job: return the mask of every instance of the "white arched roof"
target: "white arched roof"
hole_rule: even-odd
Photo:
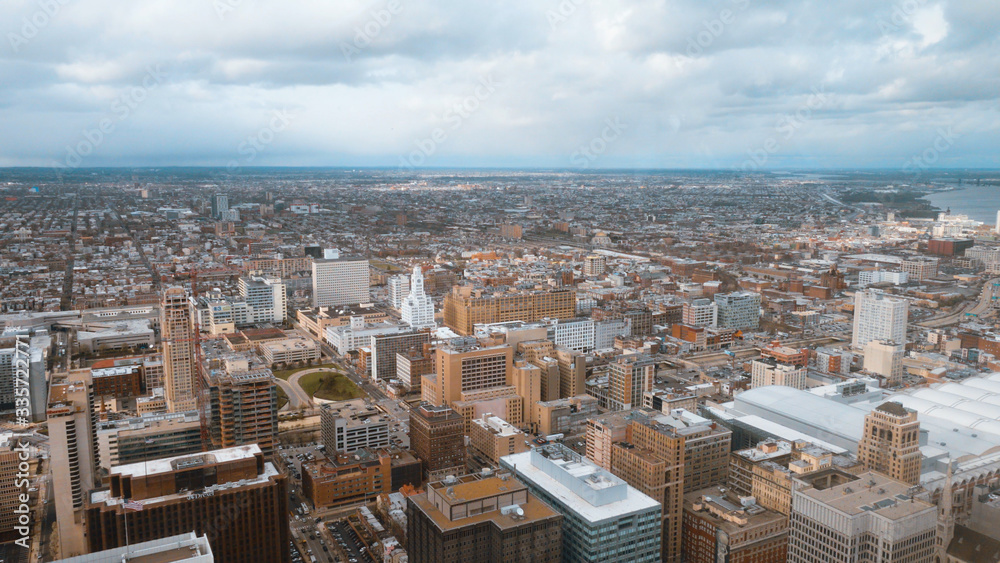
[[[912,393],[913,397],[927,400],[935,403],[941,405],[976,414],[983,417],[995,420],[1000,420],[1000,405],[995,405],[944,392],[939,388],[935,389],[921,389]]]

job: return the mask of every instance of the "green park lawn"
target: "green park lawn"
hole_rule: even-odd
[[[315,398],[338,401],[360,398],[365,394],[359,388],[342,373],[319,372],[305,375],[299,379],[299,384],[308,395]]]

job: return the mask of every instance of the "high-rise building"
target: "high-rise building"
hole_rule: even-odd
[[[281,279],[252,276],[240,276],[238,284],[239,294],[247,305],[247,324],[272,323],[283,323],[287,316],[287,305],[286,288]]]
[[[207,537],[203,535],[199,536],[193,532],[138,543],[132,543],[128,546],[109,549],[104,551],[59,560],[57,563],[111,563],[121,561],[127,561],[137,563],[215,563],[216,560]]]
[[[313,260],[312,267],[313,303],[315,307],[327,307],[370,302],[370,282],[369,261],[362,257],[338,257]]]
[[[408,295],[410,290],[410,279],[408,274],[401,274],[389,277],[387,281],[388,297],[389,302],[392,307],[397,310],[401,309],[403,301]]]
[[[213,218],[220,218],[225,211],[229,210],[228,196],[224,194],[216,194],[212,196],[211,203],[211,213]]]
[[[751,387],[755,388],[773,385],[779,385],[793,387],[797,389],[805,389],[807,380],[807,368],[777,361],[772,358],[766,358],[759,360],[754,360],[751,365]]]
[[[916,411],[904,407],[899,403],[890,401],[881,404],[865,416],[864,431],[862,438],[858,445],[858,460],[866,469],[882,473],[898,481],[915,485],[919,483],[922,458],[920,447],[920,427]]]
[[[422,377],[434,373],[433,353],[428,343],[419,348],[414,348],[401,352],[397,352],[396,361],[397,370],[396,377],[407,392],[422,393]]]
[[[161,302],[160,316],[161,338],[163,351],[165,392],[168,408],[173,412],[185,412],[198,409],[197,398],[197,368],[194,355],[194,328],[191,309],[187,291],[179,287],[171,287],[164,290]]]
[[[325,403],[320,406],[321,430],[321,439],[327,451],[331,456],[335,452],[352,453],[360,448],[375,449],[388,447],[390,442],[389,421],[380,411],[369,405],[362,399]]]
[[[278,430],[277,389],[271,369],[245,361],[230,362],[224,367],[211,367],[207,373],[207,391],[210,403],[210,435],[213,447],[221,449],[256,443],[266,456],[270,456],[275,448]]]
[[[464,418],[453,410],[445,406],[436,406],[425,403],[411,410],[409,426],[410,449],[423,461],[425,475],[431,476],[448,474],[461,475],[466,473],[465,424]]]
[[[20,459],[19,453],[15,449],[18,445],[18,440],[9,433],[1,433],[0,438],[0,541],[7,541],[14,531],[14,527],[18,525],[18,515],[15,511],[20,504],[19,495],[23,493],[23,487],[17,486]]]
[[[513,349],[508,345],[484,346],[476,339],[471,337],[450,340],[440,344],[434,349],[435,380],[436,389],[429,390],[435,404],[450,405],[459,401],[470,401],[482,398],[489,398],[510,386],[509,374],[513,365]]]
[[[607,268],[607,260],[605,256],[601,255],[589,255],[584,258],[583,271],[583,275],[586,277],[595,277],[603,275]]]
[[[718,323],[718,305],[714,302],[708,299],[696,299],[691,302],[687,302],[683,304],[682,315],[682,323],[689,326],[700,326],[715,327]]]
[[[290,563],[287,481],[255,444],[183,456],[157,459],[113,468],[107,482],[109,488],[91,491],[86,511],[88,548],[92,552],[117,548],[126,544],[125,528],[127,520],[129,542],[138,543],[158,539],[175,530],[190,530],[207,537],[218,563],[240,563],[248,561]]]
[[[470,445],[474,454],[494,465],[498,464],[501,457],[527,451],[527,436],[517,428],[498,417],[484,415],[483,417],[474,419],[471,426],[471,431],[469,435]]]
[[[501,467],[511,471],[527,486],[529,491],[562,515],[562,561],[620,562],[660,562],[661,508],[658,502],[627,484],[624,480],[600,468],[561,444],[549,444],[526,452],[501,458]]]
[[[133,463],[155,458],[188,454],[202,451],[201,421],[197,410],[186,413],[156,413],[118,420],[98,421],[96,427],[99,464],[103,470],[110,471],[111,467]]]
[[[520,562],[527,563],[572,560],[562,558],[562,516],[534,495],[522,484],[505,475],[478,479],[474,476],[448,479],[428,484],[426,492],[407,497],[406,517],[409,560],[415,563],[461,563],[474,561],[483,563]]]
[[[98,466],[96,441],[94,434],[95,414],[89,380],[85,380],[54,383],[51,388],[47,413],[53,494],[61,553],[67,556],[80,555],[88,552],[84,537],[84,511],[87,492],[97,485]]]
[[[402,322],[416,329],[436,327],[433,300],[424,292],[424,280],[421,266],[414,266],[413,273],[410,277],[410,291],[403,300],[399,308]]]
[[[787,560],[788,524],[786,515],[771,511],[755,503],[753,499],[745,496],[740,497],[723,487],[715,486],[685,494],[683,516],[683,550],[686,563],[783,563]]]
[[[579,352],[557,347],[555,351],[555,357],[558,363],[560,378],[559,394],[560,398],[575,397],[586,393],[585,381],[586,377],[586,356]]]
[[[655,373],[655,361],[650,357],[639,355],[627,355],[617,357],[609,366],[609,407],[613,410],[628,410],[642,405],[644,392],[652,391]]]
[[[862,349],[870,342],[874,340],[890,340],[904,345],[906,341],[908,310],[908,301],[898,298],[891,297],[881,292],[868,290],[855,293],[855,300],[852,347],[856,349]]]
[[[900,562],[931,563],[934,559],[937,513],[934,505],[914,497],[910,485],[873,472],[852,475],[836,469],[809,474],[800,478],[792,494],[792,509],[790,517],[788,563],[828,563],[834,561],[848,563],[876,562],[881,563]]]
[[[729,328],[741,330],[757,330],[759,327],[761,295],[753,292],[741,291],[728,294],[718,294],[714,297],[715,303],[718,307],[718,327]]]
[[[397,354],[416,348],[420,348],[431,342],[431,334],[429,330],[421,329],[392,334],[376,335],[371,336],[369,347],[371,351],[370,374],[373,380],[388,380],[397,377]]]
[[[874,340],[867,343],[864,347],[864,370],[882,376],[885,381],[884,387],[889,388],[901,386],[903,380],[905,348],[902,344],[898,344],[892,341],[882,340]]]
[[[444,324],[461,335],[473,335],[477,324],[490,324],[515,321],[534,322],[545,318],[556,319],[568,319],[576,316],[575,291],[566,289],[550,291],[531,291],[493,294],[486,294],[482,289],[474,289],[470,286],[454,286],[451,292],[445,297],[442,308],[443,312]]]

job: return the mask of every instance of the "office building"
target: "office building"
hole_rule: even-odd
[[[426,491],[406,498],[407,553],[412,563],[463,563],[470,562],[497,563],[520,562],[526,563],[545,562],[554,563],[565,560],[562,556],[562,516],[530,492],[527,487],[505,474],[478,479],[474,475],[429,483]]]
[[[317,307],[327,307],[370,302],[370,283],[369,260],[356,257],[338,257],[313,260],[312,267],[313,304]]]
[[[133,543],[127,547],[120,547],[94,553],[60,560],[56,563],[210,563],[216,562],[211,546],[206,536],[199,536],[193,532],[138,543]]]
[[[217,561],[221,563],[242,563],[248,561],[290,563],[287,478],[277,470],[255,444],[183,456],[166,458],[112,468],[107,483],[109,487],[91,492],[86,510],[88,548],[93,552],[125,546],[125,521],[127,517],[129,542],[138,543],[162,538],[167,530],[186,529],[207,537]]]
[[[432,299],[425,293],[423,273],[420,266],[415,266],[410,277],[410,291],[403,300],[399,308],[402,322],[415,329],[432,328],[436,327],[434,307]]]
[[[858,287],[862,289],[875,284],[890,283],[897,286],[906,284],[909,280],[909,273],[898,271],[872,270],[859,271],[859,278]]]
[[[816,369],[824,373],[833,374],[849,375],[854,356],[852,352],[831,348],[818,348],[815,350],[816,362]]]
[[[212,196],[211,203],[211,211],[212,217],[217,219],[221,217],[224,212],[229,210],[229,205],[228,196],[223,194],[216,194]]]
[[[772,358],[766,358],[759,360],[754,360],[751,365],[751,387],[756,388],[774,385],[780,385],[792,387],[798,389],[805,389],[807,381],[807,368],[777,361]]]
[[[397,354],[416,348],[422,349],[425,344],[431,344],[431,334],[429,330],[421,329],[390,334],[372,335],[368,346],[371,351],[370,368],[370,374],[373,381],[394,379],[397,374]]]
[[[490,324],[515,321],[534,322],[547,318],[554,319],[568,319],[576,316],[576,294],[574,290],[530,291],[487,294],[483,289],[474,289],[470,286],[455,286],[445,298],[443,304],[443,316],[445,325],[461,335],[473,335],[477,324]]]
[[[422,376],[433,374],[434,364],[434,355],[429,344],[419,347],[396,353],[396,378],[407,392],[422,393]]]
[[[656,367],[655,362],[652,358],[640,355],[618,356],[609,366],[609,409],[614,410],[628,410],[642,405],[644,393],[652,391]]]
[[[761,297],[758,293],[742,291],[728,294],[716,294],[714,299],[718,309],[718,326],[724,328],[756,331],[759,327]]]
[[[89,552],[84,537],[84,511],[87,493],[98,484],[97,472],[98,462],[96,458],[97,449],[94,433],[94,412],[88,380],[54,383],[51,387],[47,412],[52,486],[61,554],[65,556],[81,555]]]
[[[424,462],[424,475],[461,475],[466,473],[465,422],[463,417],[450,408],[423,403],[410,411],[409,431],[410,449]]]
[[[389,317],[386,311],[376,308],[374,304],[355,304],[346,306],[298,309],[296,313],[296,319],[301,328],[305,329],[315,338],[326,340],[327,328],[351,325],[353,317],[360,317],[357,322],[362,326],[389,322]]]
[[[109,471],[114,466],[130,464],[150,459],[195,453],[203,450],[200,416],[196,410],[186,413],[156,413],[118,420],[100,421],[96,423],[96,436],[98,451],[99,466],[105,471]]]
[[[213,447],[220,449],[256,443],[266,456],[270,456],[275,448],[278,430],[277,388],[271,370],[248,360],[228,361],[225,367],[210,367],[207,377],[207,393],[210,403],[210,437]]]
[[[18,515],[15,511],[20,506],[19,496],[23,491],[22,487],[17,486],[20,459],[19,452],[14,449],[18,446],[18,439],[7,433],[0,433],[0,542],[5,541],[14,536],[14,528],[18,523]]]
[[[555,350],[555,358],[558,364],[560,377],[559,390],[559,398],[575,397],[586,394],[585,380],[586,376],[587,359],[582,353],[558,347]]]
[[[345,355],[352,351],[371,345],[371,338],[375,336],[389,335],[412,332],[410,327],[388,323],[367,325],[362,317],[351,317],[349,325],[343,326],[333,326],[326,328],[325,339],[328,344],[335,349],[338,354]]]
[[[315,509],[324,508],[373,499],[380,494],[387,494],[392,491],[391,468],[391,457],[384,451],[357,449],[350,454],[339,452],[330,452],[329,457],[308,462],[302,464],[302,495],[309,500]]]
[[[891,388],[902,386],[904,369],[903,362],[905,355],[905,347],[892,341],[882,340],[874,340],[867,343],[864,347],[864,369],[869,372],[881,376],[885,383],[882,387]]]
[[[752,496],[754,468],[763,463],[768,462],[786,465],[791,460],[792,444],[784,440],[768,440],[760,443],[753,447],[746,448],[731,452],[729,460],[729,469],[727,483],[728,487],[736,494],[742,496]]]
[[[239,296],[246,305],[246,317],[241,324],[274,323],[283,323],[287,317],[287,305],[286,286],[282,283],[281,279],[252,276],[241,276],[238,281]]]
[[[601,255],[589,255],[584,258],[583,268],[582,272],[585,277],[597,277],[602,275],[606,272],[607,266],[607,260],[605,256]]]
[[[922,455],[920,449],[920,424],[915,410],[906,408],[897,402],[888,401],[878,406],[865,416],[864,431],[862,438],[858,445],[858,460],[866,469],[884,474],[895,480],[913,485],[919,484],[920,478]]]
[[[529,492],[537,497],[563,516],[562,527],[562,560],[568,562],[660,562],[661,508],[658,502],[630,486],[623,480],[593,464],[561,444],[549,444],[526,452],[501,458],[501,467],[510,471],[527,486]]]
[[[390,442],[389,429],[389,421],[382,412],[371,406],[363,399],[324,403],[320,406],[321,428],[321,439],[331,457],[335,452],[351,453],[363,448],[371,450],[388,447]]]
[[[498,417],[492,416],[483,416],[472,421],[471,430],[469,437],[471,449],[473,454],[493,465],[497,465],[501,457],[527,451],[528,447],[527,441],[529,437],[517,428]]]
[[[921,281],[932,278],[938,274],[939,263],[940,261],[937,257],[919,256],[915,256],[902,260],[899,265],[900,270],[908,274],[910,279]]]
[[[187,292],[179,287],[171,287],[164,290],[160,308],[160,322],[164,369],[164,387],[168,409],[174,412],[185,412],[197,409],[197,381],[198,373],[194,355],[195,338],[192,314]]]
[[[451,405],[460,401],[475,401],[481,399],[491,399],[507,394],[513,389],[509,377],[513,364],[513,349],[508,345],[484,345],[474,338],[469,337],[448,340],[435,347],[434,354],[435,375],[433,379],[425,377],[423,388],[424,396],[430,398],[432,403],[440,405]],[[508,420],[506,413],[494,412]]]
[[[785,563],[787,554],[788,532],[788,521],[785,515],[771,511],[755,503],[752,498],[741,497],[722,487],[714,486],[685,494],[683,520],[683,550],[686,563]]]
[[[909,485],[871,471],[855,475],[833,469],[802,476],[792,495],[792,510],[790,519],[788,563],[828,563],[834,561],[847,563],[932,562],[935,549],[937,513],[934,505],[913,497]]]
[[[389,303],[393,309],[400,310],[404,299],[406,298],[410,291],[410,279],[408,274],[399,274],[388,278],[387,282],[388,298]]]
[[[856,349],[862,349],[870,342],[874,340],[890,340],[896,343],[905,344],[906,340],[908,312],[909,302],[903,299],[891,297],[883,293],[869,290],[856,292],[855,300],[852,347]]]
[[[715,327],[718,323],[718,305],[714,302],[708,299],[696,299],[691,302],[683,304],[682,313],[682,321],[684,325],[697,327],[701,326],[708,327]]]

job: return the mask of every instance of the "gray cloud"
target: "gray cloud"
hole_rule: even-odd
[[[83,161],[82,166],[162,164],[222,165],[239,156],[240,142],[265,126],[273,110],[293,111],[298,117],[255,157],[252,165],[395,165],[438,128],[447,133],[424,165],[507,165],[572,166],[571,154],[600,133],[606,118],[618,118],[628,127],[592,166],[739,167],[767,138],[781,134],[781,143],[765,166],[898,166],[933,140],[938,127],[951,126],[962,132],[939,166],[999,166],[1000,6],[975,0],[839,0],[512,0],[505,2],[374,0],[149,0],[12,0],[0,5],[0,165],[49,165],[59,161],[106,118],[115,126]],[[488,77],[497,87],[456,125],[453,111]],[[782,122],[802,109],[817,88],[828,96],[785,140]],[[157,64],[167,75],[123,116],[119,110]]]

